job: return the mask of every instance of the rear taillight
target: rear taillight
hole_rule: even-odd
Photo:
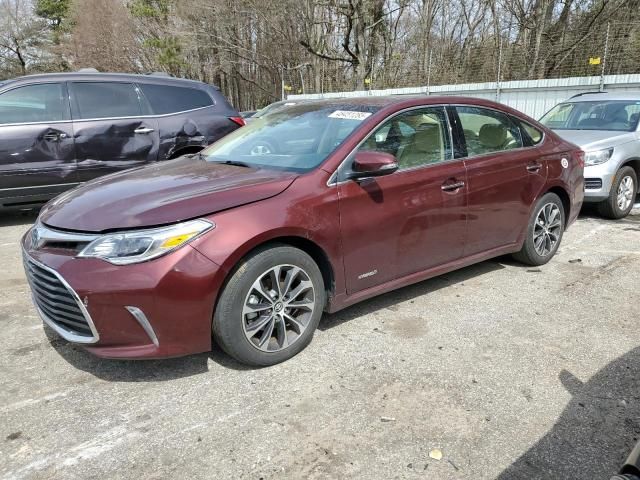
[[[246,125],[244,118],[237,116],[239,117],[228,117],[229,119],[230,120],[240,126],[242,126]]]
[[[584,168],[585,164],[585,152],[581,150],[577,150],[573,152],[573,156],[575,160],[580,167]]]

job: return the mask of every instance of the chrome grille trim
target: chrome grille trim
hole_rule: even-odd
[[[59,273],[34,259],[23,251],[23,261],[26,275],[31,290],[33,303],[41,319],[58,334],[70,342],[87,344],[96,343],[99,339],[99,335],[89,313],[78,295]]]
[[[57,230],[50,228],[39,222],[37,222],[32,229],[30,235],[31,235],[32,247],[36,249],[44,247],[49,243],[64,242],[82,244],[88,244],[100,236],[96,234],[74,233]]]
[[[603,185],[602,179],[598,178],[585,178],[585,189],[601,189]]]

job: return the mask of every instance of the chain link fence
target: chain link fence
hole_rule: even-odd
[[[422,86],[428,92],[431,86],[489,82],[495,83],[499,91],[500,84],[508,81],[574,77],[597,76],[640,73],[640,23],[604,23],[590,26],[586,31],[563,31],[553,32],[537,42],[533,39],[519,37],[507,30],[498,37],[482,40],[466,39],[462,42],[434,42],[432,47],[419,49],[407,45],[408,53],[387,55],[384,59],[375,58],[371,60],[371,74],[365,78],[357,78],[353,68],[342,63],[319,58],[307,64],[283,68],[281,73],[283,98],[291,94],[303,94],[371,90]]]

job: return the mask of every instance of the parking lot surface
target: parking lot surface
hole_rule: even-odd
[[[18,241],[34,219],[34,215],[4,215],[0,220],[1,273],[0,288],[0,479],[136,479],[413,478],[452,479],[608,479],[640,437],[640,318],[638,298],[640,286],[640,208],[627,218],[613,223],[585,213],[565,235],[558,255],[546,266],[531,269],[506,258],[489,261],[384,295],[324,318],[311,346],[290,361],[265,369],[246,369],[219,352],[163,361],[132,362],[99,360],[44,330],[30,301]]]

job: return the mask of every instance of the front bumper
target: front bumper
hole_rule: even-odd
[[[584,170],[585,184],[585,202],[599,202],[608,198],[616,171],[616,169],[611,167],[616,163],[611,160],[599,165],[585,166]]]
[[[31,277],[35,274],[26,268],[37,309],[44,321],[67,340],[80,344],[91,353],[104,358],[165,358],[203,352],[211,350],[211,324],[215,300],[225,275],[221,268],[189,245],[162,257],[138,264],[119,266],[95,258],[76,258],[73,251],[56,248],[32,248],[30,230],[21,240],[26,265],[34,264],[58,277],[77,302],[78,308],[86,318],[89,329],[83,331],[80,324],[80,335],[74,335],[73,321],[81,314],[77,310],[74,317],[67,314],[68,301],[63,305],[62,318],[57,321],[56,316],[60,310],[45,298],[45,304],[37,302],[38,294],[50,294],[49,290],[40,290]],[[54,277],[43,271],[42,278],[57,288]],[[51,290],[55,294],[61,293]]]

